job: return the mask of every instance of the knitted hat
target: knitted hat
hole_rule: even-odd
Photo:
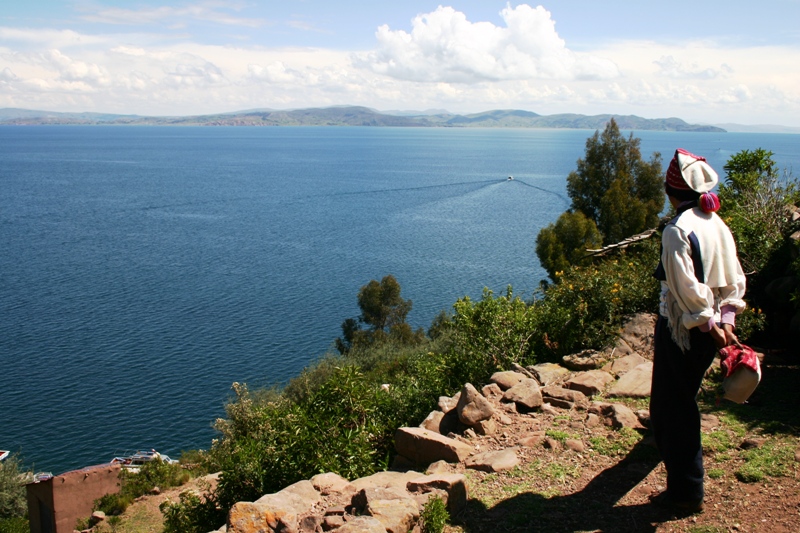
[[[705,193],[711,191],[716,185],[718,181],[718,176],[711,166],[707,163],[705,158],[693,154],[679,147],[670,163],[666,173],[666,184],[673,189],[682,190],[692,190],[698,193]]]

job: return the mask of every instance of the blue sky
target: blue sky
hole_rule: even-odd
[[[776,124],[800,128],[800,0],[771,0],[759,3],[727,1],[554,0],[545,4],[476,0],[446,2],[359,0],[127,1],[99,0],[2,2],[0,10],[0,107],[158,115],[187,115],[261,108],[281,109],[336,105],[362,105],[382,110],[444,109],[460,113],[513,108],[541,113],[634,114],[648,118],[679,117],[693,123]]]

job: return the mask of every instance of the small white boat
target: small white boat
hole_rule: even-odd
[[[170,464],[175,464],[179,461],[170,458],[169,456],[162,454],[153,449],[146,451],[139,451],[120,454],[116,455],[110,462],[112,464],[118,464],[125,468],[133,471],[137,470],[145,464],[156,459],[157,459]]]
[[[0,451],[0,461],[4,460],[5,459],[9,456],[10,452],[11,451],[1,450]]]
[[[509,175],[507,179],[509,181],[513,180],[514,179],[513,176]]]

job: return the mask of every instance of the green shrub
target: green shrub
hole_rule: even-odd
[[[650,239],[608,258],[604,258],[587,267],[573,267],[557,274],[557,283],[547,286],[541,299],[534,302],[534,314],[537,331],[541,332],[534,339],[533,347],[541,360],[555,360],[564,355],[588,348],[602,349],[616,336],[626,317],[634,313],[645,311],[654,312],[658,307],[659,285],[652,275],[659,260],[659,243],[654,239]]]
[[[163,533],[204,533],[212,527],[215,529],[225,521],[225,514],[221,513],[213,499],[199,495],[192,491],[184,491],[180,493],[178,502],[167,500],[162,503],[159,508],[164,518],[164,528]]]
[[[19,458],[16,454],[12,454],[0,463],[0,519],[12,519],[25,517],[27,513],[27,501],[25,485],[26,477],[26,473],[22,471]]]
[[[0,533],[29,533],[30,529],[28,518],[18,517],[12,518],[0,518]]]
[[[527,364],[535,362],[532,340],[537,333],[534,309],[513,293],[510,285],[505,294],[495,297],[492,291],[485,289],[481,300],[474,303],[468,296],[458,300],[454,305],[455,314],[453,318],[455,349],[462,353],[459,361],[463,375],[474,380],[477,375],[483,377],[498,369],[509,369],[512,363]]]
[[[450,516],[442,499],[438,497],[431,497],[425,504],[420,513],[421,528],[423,533],[442,533],[446,524],[449,520]]]

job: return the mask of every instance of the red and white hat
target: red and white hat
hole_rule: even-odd
[[[718,184],[718,176],[711,166],[707,163],[705,158],[693,154],[679,147],[670,163],[666,173],[666,182],[669,187],[680,190],[692,190],[702,194],[710,191]]]

